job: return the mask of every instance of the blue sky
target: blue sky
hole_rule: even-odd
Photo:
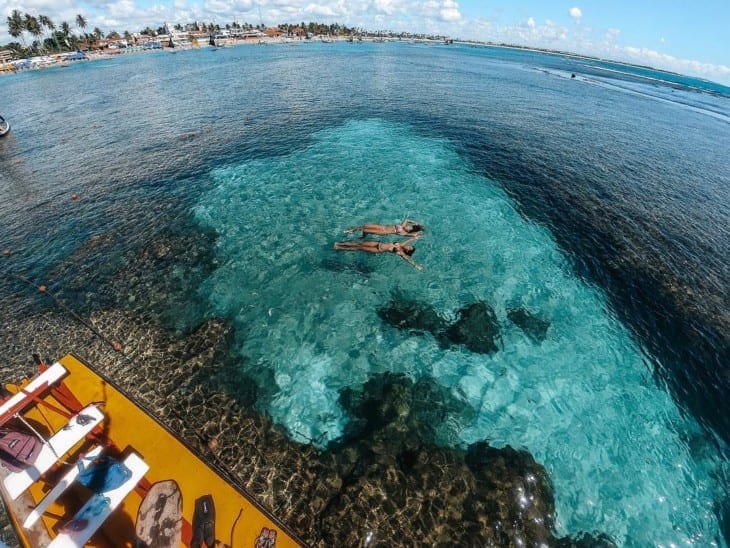
[[[550,21],[567,28],[573,37],[580,34],[579,29],[597,39],[613,29],[621,32],[617,35],[617,42],[640,48],[651,48],[677,57],[694,59],[716,64],[730,64],[730,1],[707,0],[694,3],[685,1],[670,0],[656,1],[648,0],[579,1],[575,3],[529,0],[500,7],[496,4],[469,0],[460,3],[461,11],[465,18],[493,17],[495,21],[505,26],[518,25],[532,18],[537,26]],[[580,11],[580,17],[571,17],[569,10],[576,6]]]
[[[12,10],[47,15],[58,25],[63,21],[73,22],[77,13],[82,13],[88,20],[89,30],[97,26],[105,32],[113,30],[136,32],[147,26],[155,28],[166,22],[183,23],[196,20],[223,24],[233,21],[271,24],[305,21],[338,22],[371,30],[387,30],[437,33],[454,37],[550,48],[637,63],[705,78],[730,85],[730,0],[700,0],[693,2],[682,0],[579,0],[566,2],[554,0],[277,0],[86,0],[0,0],[3,23],[0,27],[0,45],[10,41],[5,20]]]

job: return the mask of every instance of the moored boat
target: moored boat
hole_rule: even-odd
[[[109,380],[70,353],[51,366],[39,363],[39,374],[16,385],[8,384],[0,408],[0,495],[23,546],[84,546],[89,542],[94,546],[248,546],[287,547],[304,545],[294,533],[243,489],[235,486],[224,470],[204,461],[195,451],[161,424],[149,411],[126,395]],[[25,453],[16,452],[23,445]]]
[[[0,137],[6,136],[5,135],[9,132],[11,128],[9,122],[5,120],[1,115],[0,118]]]

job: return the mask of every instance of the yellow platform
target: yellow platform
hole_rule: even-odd
[[[104,452],[123,458],[131,453],[138,455],[149,468],[135,490],[131,491],[92,537],[87,546],[135,546],[137,515],[144,498],[154,484],[176,485],[182,500],[181,546],[190,546],[195,500],[211,494],[215,509],[215,536],[221,546],[250,547],[263,546],[284,548],[303,545],[294,533],[267,511],[251,496],[225,479],[224,474],[202,460],[194,451],[157,421],[149,412],[133,401],[112,383],[71,354],[58,361],[69,373],[46,390],[39,389],[44,405],[33,400],[20,413],[26,422],[46,439],[75,420],[69,418],[91,403],[98,402],[104,417],[97,427],[64,455],[60,455],[57,463],[17,499],[12,500],[5,485],[0,484],[3,500],[23,545],[35,548],[58,536],[60,528],[70,523],[84,503],[88,504],[90,493],[85,487],[73,485],[53,503],[48,504],[41,518],[28,530],[22,526],[30,513],[83,453],[98,445],[104,446]],[[9,385],[7,389],[18,392],[18,387]]]

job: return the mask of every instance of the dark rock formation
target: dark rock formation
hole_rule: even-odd
[[[606,534],[599,532],[588,533],[584,532],[582,533],[568,536],[558,539],[555,544],[555,548],[617,548],[617,546]]]
[[[499,326],[494,311],[487,303],[480,301],[468,305],[457,311],[457,319],[451,324],[429,304],[407,298],[401,294],[396,293],[387,305],[378,309],[377,314],[385,323],[402,330],[406,330],[419,335],[430,333],[438,340],[441,346],[464,345],[472,352],[481,353],[491,353],[498,350],[497,342],[500,338]]]
[[[425,303],[407,298],[401,294],[395,293],[391,301],[388,305],[377,310],[378,316],[388,324],[398,329],[411,331],[416,334],[430,333],[437,337],[448,326],[448,322],[431,306]]]
[[[544,341],[547,336],[547,332],[550,326],[550,321],[543,319],[524,308],[512,308],[507,311],[508,318],[526,334],[533,342],[538,343]]]
[[[527,451],[492,448],[485,442],[472,445],[467,451],[438,447],[433,443],[439,427],[456,416],[467,421],[473,412],[468,406],[448,395],[429,378],[414,383],[406,376],[386,373],[370,379],[360,390],[347,389],[342,392],[341,404],[354,418],[346,438],[332,447],[342,481],[320,515],[320,530],[325,544],[347,546],[362,545],[367,537],[377,546],[409,545],[506,546],[520,542],[526,545],[553,544],[556,540],[551,531],[554,520],[554,504],[549,480],[544,470]],[[348,528],[340,527],[344,515],[348,520]]]
[[[467,347],[471,352],[486,354],[496,352],[499,348],[496,341],[500,338],[499,324],[493,310],[486,302],[479,301],[468,305],[458,311],[456,321],[446,329],[441,338],[442,342],[447,341],[452,344],[461,344]]]

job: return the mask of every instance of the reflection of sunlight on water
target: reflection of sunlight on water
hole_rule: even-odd
[[[624,328],[608,315],[601,296],[574,278],[546,229],[526,223],[496,186],[472,173],[444,142],[416,137],[403,127],[366,120],[321,133],[313,146],[284,157],[256,161],[215,171],[216,188],[203,197],[196,209],[198,222],[219,232],[219,269],[200,289],[218,313],[234,318],[249,374],[263,383],[270,367],[279,391],[261,406],[300,440],[324,443],[341,435],[346,419],[337,401],[340,389],[363,384],[371,374],[384,371],[405,372],[416,378],[429,375],[477,412],[469,425],[448,421],[441,439],[452,440],[456,429],[460,445],[488,438],[492,444],[525,447],[548,469],[555,486],[559,531],[602,530],[618,540],[649,544],[689,541],[694,534],[717,537],[717,521],[705,508],[712,503],[712,485],[706,471],[694,463],[678,433],[696,428],[684,420],[668,395],[656,389],[639,351]],[[375,311],[390,300],[395,289],[431,305],[451,321],[459,308],[476,301],[488,301],[498,319],[504,349],[490,355],[473,354],[462,347],[441,348],[430,335],[408,335],[383,324]],[[339,255],[331,249],[345,227],[367,221],[396,222],[406,216],[425,222],[427,229],[413,257],[427,268],[422,275],[394,256]],[[537,344],[507,318],[507,310],[519,306],[550,322],[545,341]],[[322,268],[322,264],[350,264],[364,263],[370,268]]]
[[[333,437],[332,432],[338,433],[344,420],[343,413],[338,404],[338,392],[328,385],[328,377],[334,366],[332,359],[326,356],[312,354],[311,348],[297,348],[290,357],[289,363],[282,364],[282,372],[276,371],[275,378],[279,391],[275,397],[270,408],[273,418],[281,423],[286,424],[293,436],[303,442],[313,441],[320,442]]]

